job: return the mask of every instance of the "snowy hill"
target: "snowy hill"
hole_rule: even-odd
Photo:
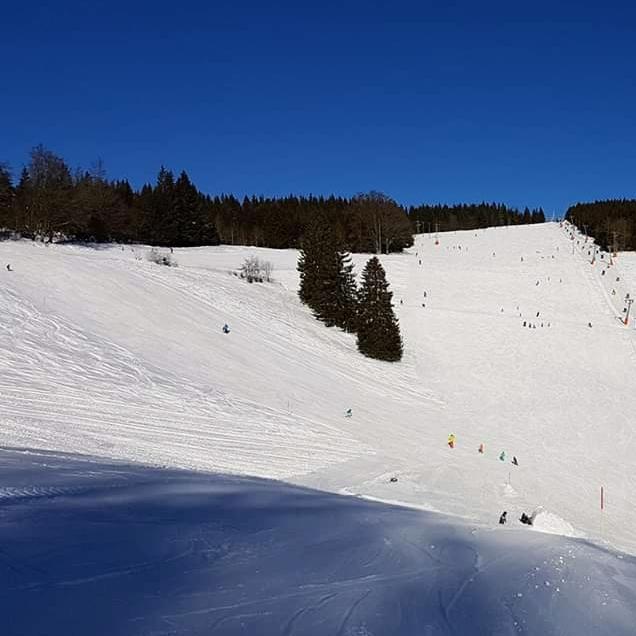
[[[175,249],[175,269],[147,262],[148,247],[43,246],[25,242],[0,242],[0,445],[9,448],[45,449],[159,466],[272,478],[337,493],[353,494],[464,517],[457,527],[490,529],[504,542],[538,542],[558,552],[562,540],[519,528],[501,532],[496,520],[505,508],[514,522],[521,512],[543,507],[536,528],[589,540],[636,554],[635,467],[632,418],[635,411],[636,330],[621,323],[624,293],[636,294],[636,258],[622,253],[604,275],[608,255],[592,264],[587,245],[553,224],[443,234],[438,243],[422,234],[408,253],[383,257],[405,341],[404,362],[393,365],[365,359],[356,352],[355,338],[317,323],[297,299],[296,252],[237,247]],[[231,274],[252,253],[274,262],[274,284],[249,284]],[[16,460],[7,452],[0,454],[0,469]],[[456,449],[449,449],[445,440],[451,431],[457,436]],[[606,509],[599,511],[599,487],[605,488]],[[38,472],[36,491],[50,478]],[[589,545],[568,540],[567,545],[592,550]],[[355,255],[358,273],[367,257]],[[347,497],[350,506],[372,506]],[[220,330],[225,322],[232,327],[229,335]],[[416,516],[409,523],[430,525]]]
[[[542,636],[631,636],[636,618],[636,558],[612,553],[586,542],[518,529],[489,529],[437,514],[309,490],[256,478],[230,477],[128,466],[88,458],[31,452],[0,452],[4,488],[0,492],[0,608],[4,635],[117,636],[160,634],[412,636],[421,634],[481,636],[524,634]]]

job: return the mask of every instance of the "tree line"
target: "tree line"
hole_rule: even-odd
[[[409,208],[408,213],[415,232],[453,231],[460,230],[468,230],[495,226],[540,223],[545,222],[545,214],[542,208],[531,209],[527,207],[521,212],[517,209],[501,204],[484,202],[479,204],[435,205],[422,205]]]
[[[585,203],[578,203],[572,206],[567,210],[565,218],[594,238],[596,242],[604,249],[609,251],[636,250],[636,199],[612,199]]]
[[[544,219],[543,210],[522,212],[496,204],[403,207],[384,193],[370,192],[350,197],[330,196],[236,197],[230,194],[213,196],[200,192],[184,170],[177,176],[162,166],[154,183],[134,189],[127,180],[109,180],[100,161],[88,170],[72,170],[63,158],[41,145],[32,149],[28,162],[15,180],[8,167],[0,163],[0,228],[17,232],[26,237],[48,240],[63,238],[74,241],[145,243],[160,246],[185,246],[226,244],[247,245],[277,248],[299,248],[312,218],[320,212],[333,226],[337,241],[352,252],[397,253],[413,244],[413,233],[437,228],[441,231],[482,227],[511,223],[540,222]]]
[[[345,246],[340,242],[332,224],[327,216],[320,212],[314,216],[308,227],[301,246],[298,263],[300,281],[299,296],[302,302],[310,307],[315,317],[329,327],[337,326],[347,332],[356,333],[358,350],[366,356],[390,362],[398,361],[402,358],[403,346],[398,321],[393,311],[392,297],[383,267],[377,257],[370,258],[363,271],[360,289],[356,284],[351,257]]]

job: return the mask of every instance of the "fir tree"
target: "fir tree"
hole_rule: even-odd
[[[310,307],[314,312],[318,312],[321,306],[328,302],[327,293],[329,285],[325,282],[331,278],[330,265],[330,257],[332,253],[334,238],[327,219],[322,213],[316,213],[310,221],[303,238],[297,268],[300,274],[299,296],[302,302]],[[335,262],[332,269],[336,269]]]
[[[398,321],[393,311],[391,302],[392,294],[388,289],[388,285],[383,267],[377,257],[373,257],[367,262],[362,275],[363,280],[359,295],[358,320],[357,324],[358,336],[358,348],[360,352],[369,357],[392,362],[400,360],[403,352],[403,348]]]
[[[353,265],[349,252],[337,252],[338,260],[338,273],[336,283],[336,309],[334,317],[335,324],[346,332],[355,332],[357,327],[358,299],[358,294],[357,287],[353,273]]]
[[[299,295],[302,301],[312,309],[316,318],[322,321],[328,326],[337,326],[349,332],[355,331],[357,308],[357,292],[350,255],[345,251],[339,250],[337,235],[325,214],[320,213],[315,215],[306,231],[298,263],[298,270],[300,274],[300,282]]]
[[[8,167],[0,163],[0,229],[11,224],[11,215],[13,204],[14,193],[10,171]]]

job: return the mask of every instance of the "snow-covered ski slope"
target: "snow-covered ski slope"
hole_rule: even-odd
[[[494,524],[505,508],[513,520],[523,511],[544,507],[539,523],[547,531],[590,538],[636,554],[636,446],[633,437],[636,396],[636,332],[620,323],[624,293],[636,293],[636,262],[632,254],[621,254],[603,277],[600,260],[592,266],[582,239],[572,242],[558,223],[442,234],[438,246],[431,236],[420,236],[406,254],[383,257],[404,336],[405,361],[394,365],[364,359],[355,350],[355,338],[317,323],[297,299],[296,252],[234,247],[175,249],[175,269],[148,263],[146,247],[86,247],[0,242],[0,445],[57,450],[176,467],[276,478],[333,491],[366,496],[459,515],[483,524]],[[230,274],[251,253],[274,262],[274,284],[250,284]],[[600,517],[599,487],[605,487],[606,509]],[[458,437],[455,450],[448,449],[445,438],[452,432]],[[358,272],[368,257],[356,255]],[[220,330],[225,322],[232,327],[229,335]],[[524,320],[537,325],[536,329],[521,326]]]
[[[160,469],[48,452],[0,450],[0,616],[3,636],[141,636],[156,635],[203,636],[250,634],[266,636],[515,636],[633,636],[636,619],[636,557],[614,553],[584,541],[539,533],[481,527],[457,518],[301,488],[267,480]]]

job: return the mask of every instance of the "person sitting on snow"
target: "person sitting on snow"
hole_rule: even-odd
[[[533,519],[524,512],[523,512],[520,518],[520,522],[523,524],[531,526],[533,525]]]

